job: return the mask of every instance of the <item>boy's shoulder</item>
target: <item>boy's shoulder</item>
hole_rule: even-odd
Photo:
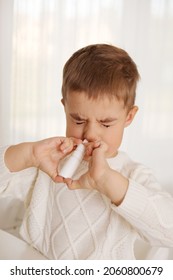
[[[140,162],[133,160],[126,152],[122,151],[118,151],[118,154],[114,157],[107,160],[111,168],[116,170],[120,172],[129,177],[130,175],[138,173],[152,174],[152,172],[151,168],[148,167]]]
[[[132,166],[140,164],[136,162],[131,159],[131,158],[126,152],[122,151],[118,151],[117,155],[111,158],[106,159],[111,167],[115,167],[120,170],[126,166]]]

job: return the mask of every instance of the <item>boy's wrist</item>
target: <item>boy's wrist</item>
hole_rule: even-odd
[[[16,172],[30,167],[34,166],[34,162],[32,152],[32,145],[34,145],[30,142],[26,143],[22,143],[15,145],[11,146],[6,150],[4,160],[7,167],[11,172]]]
[[[38,165],[37,161],[34,155],[34,148],[35,142],[29,142],[24,144],[26,144],[26,152],[25,165],[28,167],[37,167]]]
[[[118,172],[110,168],[104,177],[104,181],[101,184],[101,192],[108,197],[111,201],[113,203],[118,206],[119,205],[121,204],[126,194],[128,187],[129,183],[128,179]]]

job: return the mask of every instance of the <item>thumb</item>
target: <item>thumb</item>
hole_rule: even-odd
[[[91,166],[95,166],[99,167],[103,165],[104,164],[105,166],[105,156],[108,148],[107,144],[106,144],[103,142],[101,140],[97,148],[94,149],[92,155],[91,162]]]

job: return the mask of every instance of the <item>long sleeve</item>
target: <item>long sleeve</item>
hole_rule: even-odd
[[[152,246],[160,246],[173,247],[173,197],[169,193],[162,191],[159,185],[152,174],[150,170],[145,167],[139,164],[130,174],[129,179],[129,187],[124,200],[119,207],[112,206],[114,210],[128,221],[138,232],[143,238],[149,241]]]
[[[27,196],[29,190],[33,184],[35,180],[37,173],[37,169],[33,168],[29,168],[19,172],[10,172],[6,166],[4,160],[4,155],[6,150],[8,146],[4,147],[0,147],[0,228],[7,230],[9,230],[19,225],[23,216],[24,210],[24,201]]]
[[[110,167],[120,172],[129,179],[129,188],[123,201],[118,207],[112,204],[108,198],[96,191],[83,189],[70,191],[65,184],[54,183],[45,173],[34,168],[29,168],[20,172],[12,173],[5,166],[3,157],[5,149],[1,148],[0,153],[0,208],[3,200],[6,208],[0,211],[0,224],[2,216],[8,219],[10,211],[6,206],[9,199],[15,199],[15,209],[16,207],[16,201],[22,201],[27,195],[28,203],[20,230],[20,234],[25,241],[32,245],[50,259],[135,259],[135,254],[134,245],[139,235],[153,246],[164,247],[169,247],[173,246],[173,220],[172,216],[173,208],[173,198],[167,193],[162,191],[150,170],[139,164],[132,162],[125,153],[120,153],[114,158],[108,160]],[[78,170],[78,175],[85,173],[88,167],[84,162]]]
[[[8,183],[11,178],[12,180],[12,178],[14,174],[11,173],[5,165],[4,159],[4,155],[8,147],[9,146],[4,146],[6,147],[0,147],[0,193],[1,195],[4,190],[5,190]]]

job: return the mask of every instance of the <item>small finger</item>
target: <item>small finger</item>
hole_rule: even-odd
[[[74,149],[74,147],[81,143],[83,141],[80,139],[76,139],[78,138],[69,137],[71,138],[65,138],[63,142],[60,147],[61,150],[64,154],[70,152]]]
[[[104,152],[106,152],[108,148],[108,146],[105,142],[101,141],[100,142],[98,147]]]
[[[67,186],[70,190],[81,189],[81,187],[78,181],[77,180],[73,181],[73,180],[69,178],[65,178],[67,179],[64,179],[64,184],[65,182]]]
[[[54,182],[59,183],[63,182],[63,177],[58,174],[56,170],[55,172],[53,172],[49,175]]]
[[[63,183],[64,181],[63,177],[58,175],[54,177],[53,180],[55,183]]]
[[[73,142],[71,138],[64,138],[64,139],[60,147],[60,149],[64,154],[71,151],[73,148]]]
[[[94,149],[98,148],[99,147],[101,142],[99,141],[93,141],[95,142],[90,142],[87,144],[86,151],[86,156],[91,156]]]

